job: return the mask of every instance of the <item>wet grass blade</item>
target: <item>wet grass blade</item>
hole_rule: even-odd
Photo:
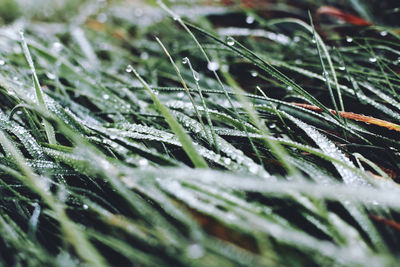
[[[129,69],[136,77],[139,80],[150,95],[155,104],[166,120],[173,131],[177,136],[183,147],[187,155],[192,161],[195,166],[199,168],[209,168],[206,162],[202,156],[197,153],[195,146],[194,148],[193,142],[173,116],[172,114],[165,105],[163,105],[154,93],[148,84],[146,83],[132,66],[128,66]]]

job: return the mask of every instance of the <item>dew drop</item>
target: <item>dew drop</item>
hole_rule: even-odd
[[[83,207],[83,209],[87,210],[89,208],[88,205],[84,204]]]
[[[210,71],[214,71],[218,70],[220,66],[218,62],[214,61],[210,61],[207,66]]]
[[[147,52],[143,52],[140,54],[140,58],[143,60],[147,60],[149,58],[149,54]]]
[[[52,45],[51,50],[56,53],[60,52],[63,48],[62,44],[59,42],[54,42]]]
[[[253,16],[247,16],[246,19],[246,23],[249,24],[250,24],[254,23],[255,19]]]
[[[353,40],[353,38],[348,36],[346,38],[346,42],[351,43]]]
[[[293,39],[294,43],[295,41],[296,43],[300,41],[300,37],[299,36],[295,36]]]
[[[199,81],[200,79],[200,75],[197,71],[193,71],[193,76],[196,81]]]
[[[258,166],[256,164],[252,164],[249,168],[249,172],[253,174],[256,174],[258,171]]]
[[[47,71],[46,76],[47,78],[51,80],[55,80],[56,79],[56,75],[52,73],[48,72]]]
[[[293,89],[293,87],[292,86],[288,86],[287,89],[288,91],[292,91]]]
[[[107,94],[105,94],[101,97],[103,97],[103,99],[107,100],[111,97]]]
[[[237,220],[237,216],[234,214],[230,212],[229,212],[227,213],[226,214],[226,219],[230,221],[234,221]]]
[[[229,46],[233,46],[235,44],[235,40],[231,37],[227,37],[227,40],[226,41]]]
[[[344,71],[345,70],[345,66],[339,66],[339,70]]]
[[[388,34],[388,32],[387,31],[384,31],[380,32],[380,35],[383,36],[387,36]]]
[[[4,60],[0,60],[0,66],[1,66],[5,65],[5,61]]]
[[[229,158],[225,158],[224,161],[224,163],[228,165],[231,164],[232,160]]]
[[[371,57],[370,59],[369,57],[369,62],[374,63],[378,60],[377,59],[376,57]]]
[[[130,65],[128,65],[125,70],[127,73],[131,73],[133,70],[132,66]]]
[[[229,70],[229,65],[225,64],[221,66],[221,70],[224,72],[228,72]]]
[[[140,166],[147,166],[149,164],[148,160],[143,158],[144,159],[140,159],[138,163],[139,165]]]
[[[314,37],[312,40],[313,41],[311,42],[315,44],[316,43],[316,39]]]
[[[204,251],[202,246],[198,244],[193,244],[189,246],[188,245],[187,252],[187,256],[192,259],[196,259],[200,258],[204,255]]]
[[[252,77],[257,77],[258,76],[258,72],[254,70],[252,71],[250,72],[252,73],[250,73]]]
[[[296,59],[295,62],[295,64],[301,64],[304,62],[300,59]]]

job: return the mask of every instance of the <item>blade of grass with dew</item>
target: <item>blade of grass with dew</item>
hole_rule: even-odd
[[[250,102],[243,96],[243,92],[237,84],[230,75],[226,72],[222,72],[224,76],[228,83],[235,92],[238,98],[243,105],[244,108],[253,122],[261,132],[264,135],[271,135],[268,129],[263,122],[262,122],[257,114],[257,112],[252,106]],[[270,139],[265,139],[265,142],[269,148],[270,147],[273,153],[284,167],[290,176],[295,176],[299,172],[291,165],[289,159],[288,161],[288,156],[284,148],[280,146],[280,144],[275,142]]]
[[[332,61],[325,45],[320,37],[316,32],[312,19],[311,13],[309,11],[309,16],[311,24],[311,28],[313,36],[313,40],[315,40],[320,61],[323,73],[329,93],[330,94],[332,103],[336,112],[336,116],[340,117],[339,115],[339,111],[336,102],[335,97],[332,90],[329,79],[329,72],[326,70],[324,61],[322,55],[320,46],[322,46],[326,58],[327,58],[330,69],[334,78],[334,79],[340,104],[341,111],[344,111],[344,107],[342,98],[335,71],[333,66]],[[345,122],[345,118],[339,118],[342,120]]]
[[[148,84],[146,83],[132,66],[128,66],[129,70],[135,75],[145,88],[152,98],[157,107],[167,121],[171,128],[175,133],[182,144],[183,148],[188,156],[192,161],[195,166],[199,168],[208,168],[207,164],[203,157],[199,155],[194,146],[192,141],[188,135],[187,135],[183,129],[175,119],[171,113],[158,99]]]
[[[158,37],[156,37],[156,40],[162,48],[165,53],[169,59],[175,70],[176,74],[177,74],[182,85],[185,89],[188,96],[192,104],[197,116],[200,123],[202,127],[205,134],[206,135],[208,136],[206,129],[201,116],[199,112],[192,96],[189,89],[186,84],[186,83],[182,77],[182,76],[178,67],[175,63],[168,51],[164,45]],[[210,144],[211,143],[211,139],[209,139]]]
[[[193,77],[194,78],[197,90],[201,99],[201,100],[206,117],[211,133],[212,138],[214,143],[215,148],[218,154],[219,152],[219,147],[216,138],[216,136],[212,121],[210,116],[208,108],[205,102],[204,96],[203,95],[202,90],[199,84],[198,79],[196,76],[196,72],[197,73],[193,68],[189,59],[190,58],[185,57],[183,60],[188,64],[190,70],[191,70]]]
[[[206,60],[208,65],[212,63],[209,57],[205,51],[200,43],[189,28],[187,27],[186,23],[182,21],[182,19],[164,4],[162,0],[157,0],[157,4],[160,6],[174,18],[185,30],[190,36],[193,40],[199,49]],[[212,70],[212,72],[223,91],[236,116],[238,120],[242,120],[237,110],[233,104],[231,99],[216,70]],[[262,160],[260,156],[259,152],[251,139],[252,138],[248,138],[250,143],[253,150],[256,154],[258,159],[259,160],[261,165],[263,164]],[[247,130],[245,127],[244,130],[247,134]]]
[[[31,55],[24,37],[24,32],[20,31],[22,46],[25,57],[28,63],[31,70],[35,89],[35,91],[38,103],[44,107],[45,108],[47,108],[43,95],[43,93],[39,82],[33,62]],[[54,129],[50,123],[44,120],[43,122],[48,140],[50,144],[56,144]]]

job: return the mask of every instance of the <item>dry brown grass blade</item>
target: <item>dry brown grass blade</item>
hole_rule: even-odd
[[[326,15],[330,16],[335,17],[340,20],[354,25],[361,26],[368,26],[372,25],[372,23],[362,18],[343,11],[337,8],[329,6],[322,6],[316,11],[315,16],[317,18],[322,15]]]
[[[378,216],[374,215],[370,215],[370,218],[374,220],[374,221],[381,222],[392,228],[398,230],[396,231],[400,231],[400,223],[399,223],[395,221],[391,220]]]
[[[387,129],[396,131],[400,132],[400,125],[398,125],[394,123],[368,116],[363,115],[350,112],[340,111],[338,116],[349,119],[379,126]],[[290,104],[300,107],[317,112],[321,112],[324,111],[320,108],[316,106],[311,105],[302,103],[297,103],[293,102]],[[336,115],[336,111],[331,109],[329,110],[332,114]]]

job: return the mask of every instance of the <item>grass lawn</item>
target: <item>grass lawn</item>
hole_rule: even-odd
[[[0,266],[342,266],[396,266],[400,259],[400,20],[400,5],[397,0],[271,0],[169,1],[113,0],[0,0]]]

